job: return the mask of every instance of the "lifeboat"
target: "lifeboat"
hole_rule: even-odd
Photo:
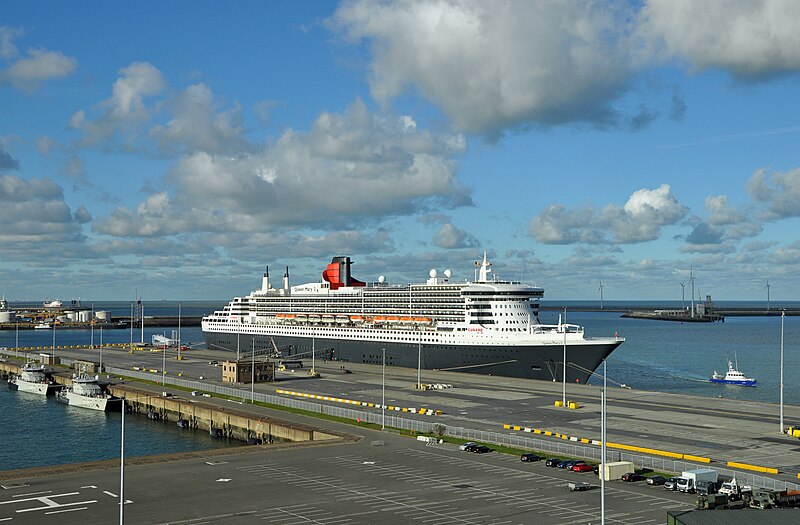
[[[410,324],[414,322],[414,318],[412,317],[406,316],[402,316],[404,317],[400,317],[399,321],[402,323]]]
[[[350,321],[352,321],[354,323],[360,324],[364,322],[364,317],[357,315],[352,315],[354,316],[350,316]]]
[[[397,316],[391,315],[393,316],[390,316],[386,317],[386,321],[390,323],[396,323],[400,321],[400,318]]]
[[[339,314],[341,315],[336,315],[335,320],[337,324],[345,324],[349,323],[350,319],[348,315]]]
[[[308,321],[311,323],[317,323],[321,320],[319,315],[315,314],[312,314],[308,315]]]
[[[334,315],[330,314],[323,314],[321,319],[323,323],[332,323],[336,320],[335,319]]]
[[[432,323],[430,318],[422,317],[417,317],[413,319],[413,320],[415,324],[420,324],[420,325],[424,324],[428,324]]]
[[[307,322],[308,318],[309,317],[305,314],[298,314],[295,316],[295,320],[298,322],[303,323]]]
[[[377,323],[383,323],[387,321],[387,317],[383,316],[375,316],[374,318],[374,322]]]

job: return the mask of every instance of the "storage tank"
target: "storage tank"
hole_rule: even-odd
[[[69,321],[74,322],[78,321],[78,312],[76,311],[71,310],[65,312],[66,316],[66,317]]]
[[[96,319],[100,321],[109,321],[111,318],[111,312],[109,311],[99,311],[95,312]]]
[[[0,323],[7,323],[16,321],[16,313],[13,311],[7,310],[3,310],[5,311],[0,311]]]
[[[83,322],[85,323],[90,321],[91,316],[91,312],[88,310],[82,310],[77,312],[77,319],[79,322]]]

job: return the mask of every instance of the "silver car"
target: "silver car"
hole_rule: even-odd
[[[679,478],[680,477],[671,477],[664,482],[664,488],[669,490],[673,490],[673,491],[677,490],[677,482]]]

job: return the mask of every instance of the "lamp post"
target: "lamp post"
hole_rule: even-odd
[[[567,346],[567,309],[568,308],[564,307],[564,319],[562,328],[564,333],[563,346],[563,373],[562,396],[562,406],[566,408],[566,376],[567,358],[566,354]]]
[[[120,525],[124,525],[124,441],[125,419],[125,399],[121,397],[121,428],[120,463],[120,500],[119,521]]]
[[[255,334],[252,340],[251,375],[251,405],[255,404],[254,403],[254,394],[255,372]]]
[[[784,411],[783,407],[784,381],[784,328],[785,310],[782,310],[781,315],[781,328],[780,351],[780,433],[784,434]]]
[[[385,430],[385,370],[385,348],[382,348],[382,405],[381,403],[382,409],[382,430]]]
[[[607,419],[606,408],[606,390],[607,384],[606,361],[604,358],[603,363],[603,388],[601,396],[601,466],[602,472],[600,473],[601,479],[601,525],[605,525],[605,488],[606,466],[606,442],[607,438],[606,431],[606,423]]]
[[[178,334],[177,349],[178,347],[177,354],[177,359],[181,361],[181,348],[182,344],[181,333],[181,308],[182,304],[180,301],[178,304]]]
[[[166,343],[163,345],[162,354],[162,386],[166,385],[165,384],[165,376],[166,372],[165,368],[166,364],[166,355],[168,346]]]
[[[418,380],[417,385],[417,389],[421,391],[421,358],[422,336],[422,330],[420,327],[419,331],[418,354],[418,371],[417,378]]]
[[[100,330],[100,342],[99,357],[100,355],[99,364],[99,370],[102,374],[103,370],[103,359],[102,361],[103,353],[103,328],[101,325]]]

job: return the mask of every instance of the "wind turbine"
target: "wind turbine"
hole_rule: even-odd
[[[602,280],[599,280],[599,284],[600,302],[600,308],[602,311],[603,307],[603,288]]]
[[[770,285],[768,279],[765,287],[767,292],[767,310],[771,309],[770,308]]]

